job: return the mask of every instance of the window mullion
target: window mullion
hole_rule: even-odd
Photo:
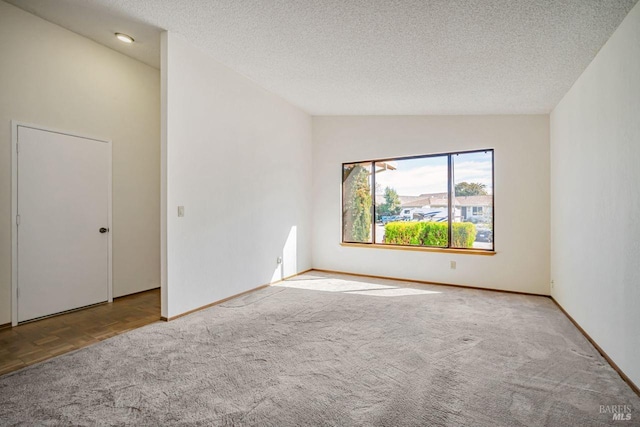
[[[448,229],[448,241],[447,248],[452,248],[452,234],[453,212],[454,189],[453,182],[452,154],[447,154],[448,168]]]
[[[376,174],[375,161],[371,163],[372,176],[371,183],[372,209],[372,219],[371,223],[372,231],[372,243],[375,244],[376,242],[376,198],[375,200],[376,194],[376,182],[375,178]]]

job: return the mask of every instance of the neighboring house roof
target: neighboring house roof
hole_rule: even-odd
[[[424,193],[417,197],[422,198],[429,197],[436,198],[445,198],[445,200],[448,196],[448,192],[443,192],[439,193]]]
[[[424,197],[420,197],[416,199],[410,200],[401,204],[402,208],[421,208],[425,206],[438,207],[446,207],[448,204],[448,199],[438,194],[436,196]],[[454,205],[458,207],[467,206],[492,206],[492,195],[484,195],[482,196],[464,196],[456,197],[455,200]]]
[[[398,196],[400,200],[403,204],[407,202],[415,200],[421,197],[419,196],[405,196],[399,195],[401,196]]]
[[[430,194],[425,194],[418,196],[398,196],[401,202],[401,208],[421,208],[425,206],[436,207],[444,207],[448,206],[448,202],[447,193],[434,193]],[[470,206],[468,207],[481,206],[492,206],[492,195],[482,195],[480,196],[462,196],[456,197],[454,205],[457,207]],[[375,202],[377,206],[385,202],[384,195],[379,194],[375,196]]]
[[[431,198],[429,197],[421,197],[411,200],[406,201],[408,202],[404,202],[400,205],[404,208],[419,208],[424,206],[431,205]]]
[[[479,196],[464,196],[456,197],[455,206],[492,206],[493,202],[493,197],[490,195],[481,195]]]
[[[407,196],[399,195],[398,197],[403,207],[405,203],[420,198],[420,196]],[[385,202],[384,194],[376,194],[375,198],[375,202],[377,206]]]

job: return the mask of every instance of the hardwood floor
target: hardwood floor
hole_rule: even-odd
[[[115,299],[113,303],[109,303],[28,323],[11,328],[0,329],[0,375],[19,369],[64,353],[78,349],[125,332],[160,320],[160,289],[155,289]]]

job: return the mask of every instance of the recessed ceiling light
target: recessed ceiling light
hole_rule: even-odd
[[[129,43],[129,44],[134,42],[134,40],[131,36],[121,33],[115,33],[116,37],[121,41],[125,43]]]

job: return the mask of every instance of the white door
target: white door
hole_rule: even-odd
[[[109,300],[109,223],[111,143],[17,125],[17,320],[20,322]]]

